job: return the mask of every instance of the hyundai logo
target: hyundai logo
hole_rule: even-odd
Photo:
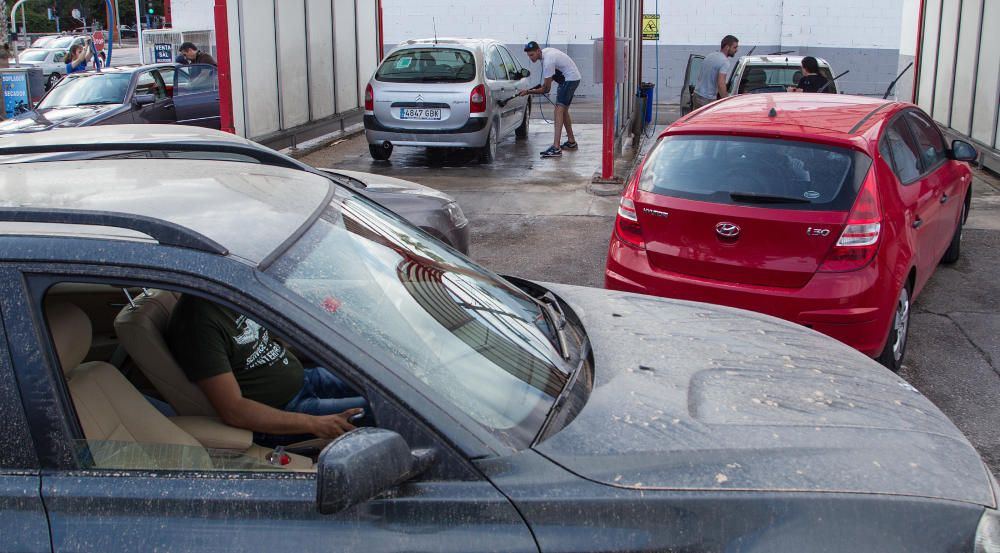
[[[739,237],[741,230],[739,226],[735,224],[727,222],[720,222],[714,227],[719,237],[727,239],[735,239]]]

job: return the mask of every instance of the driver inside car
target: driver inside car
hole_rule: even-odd
[[[265,328],[246,316],[210,301],[185,294],[179,301],[170,321],[167,333],[167,344],[188,378],[199,386],[224,422],[228,425],[253,431],[257,442],[267,446],[284,445],[313,437],[332,439],[355,428],[352,420],[364,417],[368,406],[366,400],[339,378],[323,367],[305,368],[298,358]]]

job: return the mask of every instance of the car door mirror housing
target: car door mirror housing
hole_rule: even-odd
[[[140,108],[149,105],[153,104],[157,101],[155,95],[151,94],[138,94],[134,96],[133,101],[136,106]]]
[[[433,451],[426,449],[412,451],[402,436],[389,430],[370,427],[362,427],[343,435],[326,446],[320,455],[317,465],[317,509],[322,514],[334,514],[367,501],[396,486],[418,475],[428,468],[433,461]]]
[[[955,140],[952,142],[951,155],[952,159],[959,161],[973,162],[978,159],[978,153],[974,146],[962,140]]]
[[[527,79],[531,74],[530,70],[526,68],[522,68],[520,72],[520,79]]]

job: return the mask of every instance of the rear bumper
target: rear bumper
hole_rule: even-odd
[[[457,129],[441,130],[419,129],[407,129],[391,127],[382,124],[374,115],[366,114],[364,118],[365,133],[369,144],[381,144],[387,140],[394,145],[407,146],[466,147],[481,147],[485,145],[488,131],[488,119],[484,117],[471,117],[466,124]]]
[[[610,242],[605,273],[605,288],[729,306],[766,314],[806,326],[840,341],[871,357],[879,355],[884,346],[893,312],[895,294],[887,279],[879,279],[878,256],[867,268],[847,273],[816,273],[805,287],[795,289],[736,284],[669,272],[650,265],[645,251],[626,245],[613,235]]]

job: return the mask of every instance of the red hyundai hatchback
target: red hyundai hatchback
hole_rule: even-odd
[[[607,288],[745,308],[799,323],[847,343],[896,371],[900,368],[905,351],[911,305],[939,263],[957,261],[970,199],[971,172],[966,163],[978,155],[970,144],[955,140],[949,148],[936,125],[919,108],[908,104],[840,95],[794,94],[742,95],[715,103],[682,118],[666,130],[622,195],[608,254],[605,277]]]

